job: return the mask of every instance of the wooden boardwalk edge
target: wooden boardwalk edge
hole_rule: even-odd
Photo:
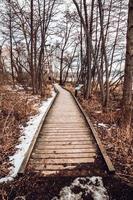
[[[26,167],[29,160],[30,156],[32,152],[37,139],[39,134],[41,130],[45,120],[48,114],[56,99],[59,93],[59,92],[55,86],[54,85],[54,89],[56,93],[55,97],[54,97],[49,106],[44,114],[40,123],[38,127],[31,143],[27,152],[21,165],[19,170],[18,171],[18,176],[20,173],[20,175],[24,173]]]
[[[72,96],[79,108],[81,112],[82,112],[85,119],[91,130],[95,140],[101,153],[104,160],[107,166],[107,168],[109,172],[109,173],[113,174],[115,173],[115,169],[112,162],[107,154],[107,153],[103,145],[102,144],[102,143],[93,125],[85,111],[83,109],[81,105],[77,99],[72,92],[67,89],[64,86],[63,89],[67,90]]]

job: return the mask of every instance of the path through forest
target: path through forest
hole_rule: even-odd
[[[29,163],[29,165],[33,167],[34,171],[38,171],[45,175],[54,174],[66,169],[68,170],[73,169],[82,164],[93,165],[97,158],[99,153],[97,145],[92,135],[92,133],[87,124],[82,114],[70,93],[58,85],[56,85],[59,92],[58,96],[55,102],[47,116],[40,133],[35,146],[32,153]]]

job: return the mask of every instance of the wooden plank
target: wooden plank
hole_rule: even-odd
[[[79,149],[41,149],[35,148],[34,151],[34,153],[44,153],[49,154],[54,153],[58,154],[63,153],[61,154],[65,153],[63,154],[68,153],[95,153],[96,151],[96,149],[95,148],[91,148],[87,149],[89,148],[85,148],[81,149],[83,148]]]
[[[52,118],[47,119],[46,123],[50,123],[53,124],[51,123],[55,124],[58,123],[56,124],[60,123],[64,123],[65,120],[67,124],[68,123],[71,123],[69,124],[73,123],[76,124],[81,122],[85,122],[84,119],[79,116],[75,117],[71,117],[71,116],[68,115],[68,116],[62,117],[60,116],[59,115],[57,119],[56,116],[50,117]],[[68,117],[69,116],[69,118],[66,117]]]
[[[57,175],[60,171],[59,170],[55,171],[50,171],[44,170],[46,171],[41,171],[41,175],[46,176],[52,176],[53,174],[53,176]]]
[[[55,117],[53,118],[52,116],[51,118],[46,120],[45,123],[48,124],[56,124],[54,125],[58,124],[62,123],[63,124],[67,124],[65,123],[69,124],[73,124],[78,125],[76,124],[82,123],[86,124],[86,122],[82,119],[84,118],[70,118],[69,116],[69,119],[66,119],[67,115],[64,119],[63,117],[61,118],[56,119]]]
[[[69,140],[67,141],[72,140],[70,141],[77,140],[82,140],[80,141],[89,140],[93,140],[87,135],[80,136],[82,135],[80,135],[76,137],[76,135],[71,136],[73,135],[68,136],[70,135],[60,136],[62,135],[51,136],[47,135],[46,137],[46,135],[42,136],[44,135],[41,136],[38,138],[46,141],[48,140],[51,141],[65,141]]]
[[[77,140],[81,141],[81,145],[82,143],[82,141],[87,141],[88,140],[92,141],[92,139],[88,137],[84,138],[86,137],[82,138],[77,139],[79,138],[55,138],[57,139],[53,138],[45,138],[45,135],[44,137],[40,137],[40,138],[45,140],[47,142],[53,141],[54,143],[54,141],[58,142],[65,141],[71,142],[72,141],[77,141]],[[39,145],[39,142],[38,143]]]
[[[44,166],[44,170],[48,170],[52,171],[57,170],[55,171],[60,170],[62,170],[69,169],[67,170],[71,169],[69,170],[76,168],[76,165],[52,165],[48,164]]]
[[[80,153],[66,154],[67,153],[63,154],[46,154],[42,153],[40,154],[36,153],[32,153],[31,158],[40,159],[52,159],[50,158],[54,159],[63,158],[61,159],[67,158],[71,158],[69,159],[76,158],[92,158],[96,157],[96,153]]]
[[[45,123],[44,128],[57,128],[55,129],[60,128],[60,129],[64,128],[62,129],[69,128],[73,128],[73,127],[78,129],[81,128],[86,128],[86,125],[84,124],[77,124],[79,125],[71,124],[64,124],[60,123],[62,124],[46,124]]]
[[[73,164],[88,163],[94,163],[95,159],[93,158],[76,158],[68,159],[70,158],[66,159],[68,158],[64,159],[60,158],[58,159],[31,159],[31,163],[46,164]]]
[[[53,146],[55,145],[49,146],[51,145],[46,146],[44,142],[43,144],[41,143],[37,143],[36,146],[37,149],[55,149],[53,150],[62,149],[83,149],[87,148],[90,149],[88,148],[93,149],[94,148],[95,150],[95,146],[93,145],[87,145],[83,144],[82,146],[82,144],[78,145],[80,144],[76,145],[70,145],[72,144],[66,145],[60,145],[56,146],[58,145]]]
[[[30,163],[28,163],[31,169],[34,170],[43,171],[45,168],[45,164],[39,164],[28,162]]]
[[[43,132],[42,134],[41,132],[39,136],[41,137],[42,136],[60,136],[64,137],[69,136],[73,136],[77,135],[77,137],[81,137],[82,135],[87,136],[91,138],[94,138],[92,137],[87,133],[89,132],[77,132],[79,133],[73,132],[64,132],[66,133],[60,132]]]
[[[48,127],[50,128],[46,127],[48,128],[44,127],[43,126],[43,131],[88,131],[88,129],[86,128],[80,127],[78,128],[74,127],[76,128],[68,127]]]
[[[77,131],[75,130],[84,131],[88,131],[88,128],[78,127],[80,128],[72,127],[43,127],[43,129],[44,131],[51,130],[51,131],[56,130],[60,130],[62,131],[67,130],[65,131],[69,130],[72,130]]]
[[[42,127],[42,130],[40,134],[40,135],[44,135],[46,133],[50,133],[48,134],[52,133],[50,134],[56,133],[60,133],[65,134],[74,133],[75,135],[75,132],[78,136],[79,133],[89,133],[89,130],[71,130],[73,129],[67,130],[63,130],[59,129],[61,130],[57,130],[51,129],[53,130],[49,129],[51,130],[44,130]]]
[[[78,126],[80,123],[85,125],[86,126],[85,122],[83,120],[79,119],[77,120],[71,119],[71,121],[68,121],[64,119],[60,120],[59,119],[57,120],[51,120],[53,119],[49,120],[44,124],[55,125],[55,126],[58,125],[56,126],[60,125],[64,126],[65,125],[71,126],[72,124],[75,128],[75,126],[79,127]],[[66,121],[66,124],[63,122]]]
[[[52,111],[55,113],[51,113],[47,118],[47,121],[45,122],[50,122],[48,121],[52,122],[53,120],[57,121],[58,124],[60,122],[57,120],[59,120],[63,121],[61,120],[65,119],[69,122],[71,123],[72,121],[73,119],[76,124],[78,119],[79,121],[81,121],[79,120],[84,121],[84,119],[82,115],[78,113],[72,114],[74,115],[69,114],[65,114],[64,116],[64,114],[60,115],[59,113],[57,116],[56,112]],[[58,116],[58,119],[56,118],[54,117]],[[69,118],[66,117],[70,116],[69,117]]]
[[[43,137],[48,138],[50,137],[51,138],[57,137],[55,138],[64,138],[62,139],[67,138],[85,138],[83,137],[87,138],[85,137],[89,138],[93,138],[88,135],[90,134],[84,133],[76,134],[75,132],[73,133],[69,133],[68,135],[68,133],[64,135],[62,134],[64,133],[54,133],[50,134],[46,133],[48,134],[43,133],[45,134],[41,134],[40,133],[39,138]]]
[[[66,170],[66,169],[69,170],[73,169],[77,166],[75,165],[62,165],[64,164],[60,165],[55,164],[57,165],[51,164],[53,165],[47,164],[48,165],[44,164],[41,164],[39,165],[35,163],[29,163],[31,167],[32,165],[33,169],[37,170],[38,171],[53,171]]]
[[[51,141],[47,142],[44,140],[38,139],[38,142],[44,142],[46,143],[44,145],[48,146],[46,145],[52,145],[50,146],[55,145],[53,146],[58,145],[71,145],[69,144],[76,145],[80,145],[81,143],[81,141],[61,141],[55,142],[57,141]],[[91,145],[94,143],[90,140],[85,140],[87,141],[82,141],[82,146],[83,144],[87,145]]]

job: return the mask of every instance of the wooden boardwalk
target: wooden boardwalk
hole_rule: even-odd
[[[97,156],[97,151],[98,149],[96,143],[93,138],[91,131],[88,126],[82,114],[70,93],[63,89],[57,85],[57,89],[59,90],[59,94],[57,98],[49,112],[46,118],[40,133],[38,137],[30,158],[28,165],[33,167],[34,171],[38,172],[39,170],[43,175],[47,175],[60,172],[60,170],[71,169],[77,166],[77,165],[86,163],[90,164],[94,163]]]

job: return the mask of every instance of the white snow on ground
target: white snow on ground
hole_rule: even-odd
[[[114,129],[118,128],[116,127],[118,126],[114,123],[115,124],[109,124],[99,123],[94,125],[97,127],[97,126],[100,127],[101,127],[107,130]]]
[[[48,108],[49,107],[51,102],[54,98],[56,94],[53,90],[52,95],[53,96],[46,101],[43,101],[38,111],[39,111],[37,115],[30,117],[29,121],[27,122],[27,126],[25,127],[21,127],[21,136],[19,140],[20,140],[20,144],[16,146],[17,150],[15,154],[14,155],[10,157],[10,162],[12,165],[9,175],[5,177],[0,179],[0,183],[9,181],[13,180],[16,176],[25,156],[26,153],[35,134],[38,127],[41,121],[41,120],[46,112]]]
[[[106,188],[103,185],[102,178],[100,177],[96,177],[92,176],[94,177],[78,178],[77,178],[72,182],[73,183],[69,186],[64,187],[60,192],[59,197],[55,197],[51,200],[84,200],[85,197],[89,199],[89,197],[90,197],[95,200],[109,200],[109,196],[108,196]]]
[[[98,125],[99,127],[108,128],[108,124],[100,123],[98,123]]]
[[[93,111],[98,114],[102,113],[102,111],[100,110],[98,111]]]

